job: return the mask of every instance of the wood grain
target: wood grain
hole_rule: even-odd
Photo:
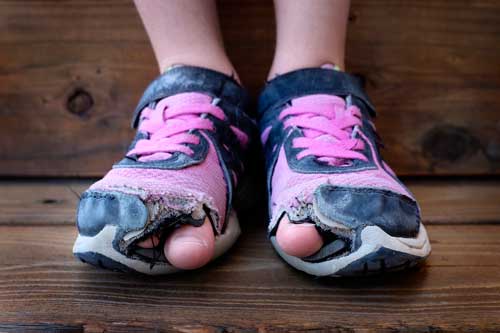
[[[426,224],[471,223],[496,223],[500,221],[500,180],[437,180],[413,180],[405,182],[418,200],[422,210],[423,218]],[[0,225],[43,224],[55,225],[60,224],[74,224],[78,196],[94,181],[91,180],[26,180],[22,181],[0,181]],[[265,203],[252,202],[247,209],[249,214],[265,220]],[[256,207],[260,203],[262,207]]]
[[[131,112],[143,89],[156,74],[156,67],[147,38],[131,1],[108,0],[24,1],[0,0],[0,171],[0,175],[15,176],[100,176],[120,157],[128,145],[132,132],[128,127]],[[354,0],[351,11],[347,48],[348,69],[365,78],[367,88],[379,111],[378,128],[388,147],[384,154],[398,173],[408,175],[448,175],[499,174],[500,156],[500,34],[500,2],[491,0],[453,1]],[[274,29],[272,3],[264,0],[220,1],[220,14],[228,51],[246,85],[255,96],[262,85],[271,61],[274,45]]]
[[[234,249],[220,260],[199,271],[157,278],[119,274],[96,269],[76,261],[71,255],[71,247],[76,232],[72,226],[0,226],[0,331],[45,331],[59,329],[64,332],[119,332],[132,329],[139,332],[153,331],[204,332],[350,332],[354,330],[430,332],[453,331],[499,331],[500,324],[500,225],[468,226],[464,225],[428,227],[433,247],[433,253],[424,268],[383,278],[339,280],[313,279],[290,268],[276,256],[266,240],[263,226],[250,226]]]
[[[478,180],[442,179],[436,179],[434,180],[414,180],[405,182],[417,199],[421,208],[423,217],[425,223],[498,223],[500,220],[500,181],[488,179]]]
[[[207,332],[393,332],[438,332],[473,331],[496,332],[500,330],[500,215],[498,180],[444,180],[407,181],[420,201],[434,251],[425,265],[405,273],[365,279],[313,279],[287,266],[274,252],[266,238],[263,206],[241,216],[243,231],[241,238],[229,253],[202,270],[163,277],[150,277],[114,273],[84,265],[71,256],[71,249],[76,233],[73,220],[78,195],[93,181],[89,180],[42,180],[0,181],[0,332]]]
[[[31,180],[17,181],[0,181],[0,225],[39,224],[69,224],[73,225],[75,223],[76,209],[80,194],[88,188],[93,182],[89,180],[41,180],[37,181]]]

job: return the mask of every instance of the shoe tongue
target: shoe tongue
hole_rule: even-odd
[[[291,102],[292,106],[301,106],[314,108],[316,106],[320,107],[325,106],[330,106],[332,109],[332,113],[328,116],[333,119],[338,119],[350,114],[346,107],[346,101],[342,98],[338,96],[325,94],[314,94],[293,99]],[[304,134],[307,136],[311,136],[315,138],[315,140],[329,142],[336,142],[338,140],[327,134],[321,134],[314,130],[304,130]],[[341,159],[326,157],[322,157],[318,160],[333,165],[340,165],[345,162]],[[334,71],[340,71],[339,67],[332,64],[325,64],[320,68]],[[351,134],[352,129],[347,131]]]
[[[310,107],[319,106],[317,107],[326,106],[331,106],[333,112],[332,114],[333,118],[343,117],[342,116],[347,113],[345,100],[342,98],[334,95],[320,94],[310,95],[296,98],[291,101],[292,106],[299,106]]]
[[[334,95],[322,94],[313,94],[315,95],[310,95],[302,97],[297,98],[292,100],[292,105],[297,106],[323,105],[334,105],[340,107],[337,109],[345,109],[346,104],[344,99]],[[340,71],[339,67],[331,63],[325,63],[319,68],[335,71]]]
[[[345,107],[345,102],[343,98],[334,95],[322,94],[314,94],[296,98],[292,100],[292,105],[296,106],[315,105],[313,104],[322,105],[334,105],[338,106]]]
[[[202,93],[190,92],[188,93],[180,93],[166,98],[161,101],[166,104],[165,105],[169,107],[190,104],[204,104],[213,102],[211,97]]]

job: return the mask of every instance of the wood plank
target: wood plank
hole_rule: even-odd
[[[78,203],[79,195],[89,187],[93,181],[89,180],[27,180],[25,181],[0,181],[0,225],[18,224],[69,224],[74,225],[75,221],[76,209]]]
[[[132,133],[128,126],[131,113],[144,87],[156,74],[156,66],[144,30],[131,2],[118,0],[24,1],[0,0],[0,155],[0,175],[20,176],[100,176],[122,155],[130,140]],[[347,46],[348,69],[365,78],[368,90],[378,108],[379,114],[378,127],[387,145],[386,157],[398,173],[408,175],[462,175],[499,173],[500,149],[500,57],[500,2],[491,0],[453,1],[353,0]],[[264,0],[224,1],[220,2],[220,14],[228,51],[246,85],[255,96],[262,85],[271,62],[274,45],[274,29],[272,3]]]
[[[426,224],[473,223],[496,223],[500,221],[500,180],[411,180],[406,182],[418,200],[422,210],[423,218]],[[34,181],[28,180],[24,181],[0,181],[0,225],[41,224],[74,224],[78,196],[94,181],[90,180],[44,180]],[[258,203],[250,204],[251,215],[265,216],[265,202],[259,207],[255,207]]]
[[[479,225],[432,226],[428,228],[434,252],[423,268],[383,278],[333,280],[313,279],[288,267],[274,253],[266,239],[263,225],[248,226],[240,241],[230,253],[203,270],[157,278],[119,274],[93,268],[76,261],[70,253],[75,231],[71,226],[49,227],[0,226],[0,331],[55,330],[82,332],[119,332],[132,329],[139,332],[152,331],[208,332],[259,332],[388,331],[434,332],[439,331],[499,331],[500,324],[500,225]]]
[[[422,210],[423,218],[426,224],[435,223],[497,223],[500,219],[500,182],[497,180],[469,180],[449,179],[447,180],[414,180],[405,182],[417,199]]]

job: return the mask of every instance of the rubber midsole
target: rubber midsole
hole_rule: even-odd
[[[136,259],[132,259],[119,252],[113,248],[112,243],[115,237],[118,227],[113,225],[106,225],[96,236],[88,236],[78,235],[73,248],[73,254],[90,252],[97,253],[144,274],[157,275],[173,273],[180,270],[170,265],[161,261],[152,266],[150,263]],[[233,209],[229,215],[228,224],[223,234],[216,236],[215,241],[215,252],[212,260],[218,257],[227,251],[235,242],[241,232],[239,223],[236,212]]]
[[[321,262],[311,263],[285,253],[279,246],[275,237],[271,237],[271,241],[276,250],[284,260],[294,267],[309,274],[317,276],[326,276],[333,275],[351,263],[379,250],[382,247],[392,250],[412,255],[419,258],[424,258],[429,255],[431,248],[425,227],[420,223],[419,234],[414,238],[391,237],[379,227],[375,226],[367,226],[361,232],[361,246],[355,251],[343,256]]]

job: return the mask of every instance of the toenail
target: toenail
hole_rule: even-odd
[[[315,227],[315,224],[307,223],[297,224],[293,224],[293,223],[291,224],[295,227]]]
[[[195,237],[185,236],[181,236],[179,237],[175,237],[172,241],[176,243],[191,244],[195,244],[200,245],[206,248],[208,248],[208,244],[205,240]]]

